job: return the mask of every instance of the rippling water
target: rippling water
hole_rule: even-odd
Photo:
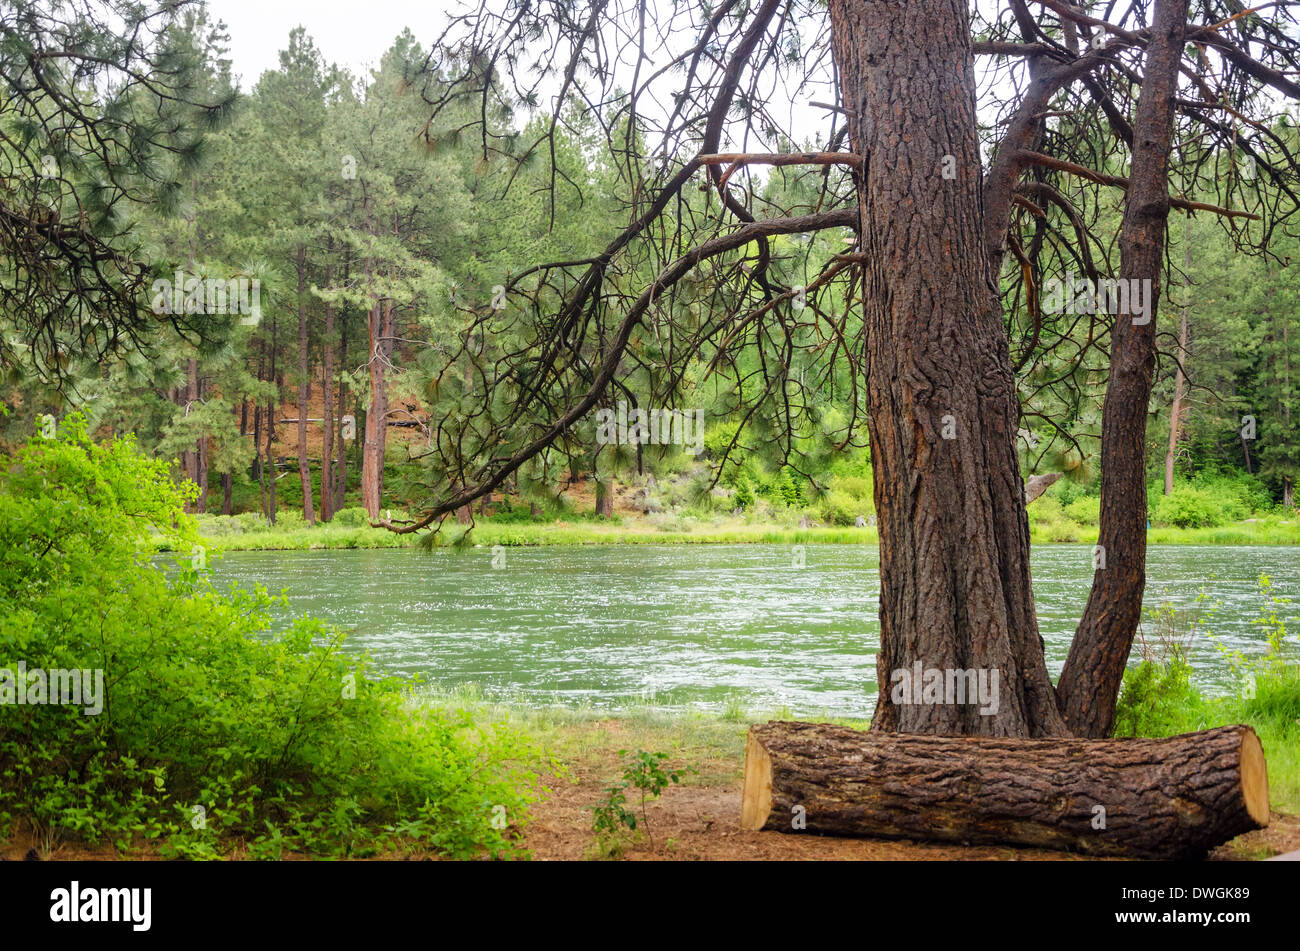
[[[874,653],[878,645],[878,555],[875,546],[806,545],[802,568],[791,545],[618,545],[610,546],[509,548],[495,570],[490,549],[412,551],[229,552],[212,566],[218,584],[264,585],[273,592],[288,588],[290,612],[315,615],[350,629],[349,649],[370,651],[381,667],[445,686],[475,683],[490,697],[533,703],[614,706],[652,695],[654,704],[719,709],[729,702],[765,712],[786,706],[792,715],[870,716],[876,693]],[[1300,551],[1288,548],[1160,546],[1149,550],[1147,606],[1167,601],[1180,610],[1192,609],[1202,587],[1220,606],[1210,628],[1225,644],[1250,654],[1263,652],[1264,636],[1253,624],[1261,603],[1254,584],[1261,571],[1272,576],[1275,594],[1300,600]],[[1059,672],[1090,586],[1092,548],[1072,545],[1036,548],[1032,563],[1039,620],[1053,676]],[[1212,642],[1200,635],[1190,644],[1196,682],[1213,692],[1227,691],[1229,674]],[[1299,603],[1286,606],[1294,631],[1300,623]]]

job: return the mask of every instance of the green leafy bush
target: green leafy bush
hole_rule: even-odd
[[[1158,524],[1180,527],[1213,527],[1221,525],[1228,520],[1223,509],[1222,500],[1201,489],[1184,485],[1177,486],[1171,494],[1160,497],[1153,513],[1153,520]]]
[[[334,514],[331,524],[339,525],[347,527],[369,526],[369,517],[365,508],[358,506],[340,509]]]
[[[1083,525],[1095,525],[1099,524],[1100,504],[1100,496],[1094,496],[1080,495],[1064,506],[1064,514],[1073,521]]]
[[[736,482],[735,489],[734,500],[737,506],[746,509],[752,509],[755,503],[755,495],[751,484],[746,476],[742,473]]]
[[[82,705],[0,705],[0,833],[22,820],[48,843],[69,836],[92,843],[107,840],[124,849],[152,839],[164,854],[204,857],[243,847],[258,857],[276,857],[287,849],[345,856],[412,848],[460,856],[512,853],[532,777],[506,767],[526,752],[516,739],[496,727],[475,728],[467,714],[411,709],[401,682],[370,676],[366,660],[342,653],[340,633],[306,618],[276,632],[266,591],[218,593],[207,580],[195,522],[182,511],[194,487],[176,488],[166,463],[147,460],[128,439],[101,446],[90,441],[82,419],[73,416],[53,440],[35,438],[11,457],[0,458],[0,669],[101,671],[100,713],[89,716]],[[179,556],[170,568],[149,560],[159,537]]]
[[[1190,683],[1191,668],[1180,652],[1164,660],[1145,660],[1126,671],[1116,709],[1114,735],[1122,737],[1161,737],[1186,731],[1189,714],[1203,707],[1204,700]]]

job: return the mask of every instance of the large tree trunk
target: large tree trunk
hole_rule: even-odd
[[[1149,281],[1148,311],[1140,324],[1135,316],[1116,314],[1111,338],[1109,375],[1102,420],[1100,553],[1089,598],[1057,685],[1061,709],[1072,734],[1100,738],[1109,735],[1125,666],[1140,618],[1145,581],[1147,503],[1145,466],[1147,417],[1153,377],[1156,324],[1169,205],[1168,172],[1176,90],[1189,0],[1157,0],[1143,81],[1134,124],[1134,145],[1125,212],[1120,233],[1121,281]]]
[[[870,440],[881,545],[881,647],[876,661],[880,694],[872,729],[920,733],[1051,736],[1065,733],[1044,659],[1030,584],[1028,522],[1014,441],[1019,415],[1014,379],[995,287],[985,264],[973,68],[966,3],[957,0],[930,0],[888,5],[870,0],[830,0],[833,46],[842,86],[852,151],[866,158],[858,185],[862,249],[866,255],[865,319],[869,343],[866,364]],[[896,704],[888,691],[892,671],[910,669],[916,660],[931,668],[997,670],[1002,695],[995,714],[983,715],[975,705]]]
[[[306,290],[305,281],[305,247],[299,243],[297,251],[297,298],[299,370],[297,429],[297,446],[298,466],[303,498],[302,504],[304,521],[309,525],[315,523],[315,516],[312,481],[307,450],[307,422],[311,383],[309,364],[307,320],[305,301]]]
[[[1193,858],[1240,834],[1269,824],[1269,806],[1266,766],[1260,741],[1249,726],[1233,726],[1163,739],[1088,740],[1071,738],[1032,740],[908,735],[857,731],[829,724],[775,722],[752,727],[748,737],[741,821],[743,828],[822,834],[921,839],[971,845],[1002,844],[1161,859]]]

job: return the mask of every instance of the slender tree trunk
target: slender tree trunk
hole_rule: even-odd
[[[315,514],[312,481],[307,449],[307,422],[311,383],[309,363],[307,320],[305,301],[306,294],[305,277],[305,246],[300,243],[297,249],[297,303],[299,367],[297,441],[298,467],[303,497],[303,519],[309,525],[315,523]]]
[[[199,495],[197,501],[196,510],[201,513],[206,513],[208,509],[209,457],[209,452],[207,439],[201,437],[198,443],[196,458],[198,474]]]
[[[335,495],[335,512],[345,507],[348,475],[347,470],[347,441],[341,431],[337,449],[337,465]],[[342,315],[340,335],[340,359],[345,366],[348,358],[348,324],[346,311]],[[338,403],[341,412],[348,401],[349,393],[347,384],[340,382],[338,393]],[[355,408],[354,410],[352,438],[355,442]]]
[[[273,385],[273,395],[268,398],[266,409],[266,462],[268,471],[268,488],[265,514],[270,524],[275,525],[277,502],[277,478],[278,468],[274,453],[275,412],[278,400],[279,386],[276,364],[278,341],[277,317],[272,316],[272,334],[270,356],[270,381]]]
[[[1170,432],[1165,464],[1165,476],[1164,495],[1172,494],[1177,445],[1179,439],[1184,391],[1184,369],[1187,359],[1188,335],[1188,308],[1186,300],[1181,308],[1177,355],[1177,364],[1175,370],[1175,386],[1170,417]],[[1189,216],[1184,217],[1184,272],[1190,271],[1191,261],[1190,232]]]
[[[222,485],[223,493],[222,514],[227,516],[232,514],[232,503],[233,475],[231,471],[222,473]]]
[[[1120,235],[1122,281],[1149,281],[1148,311],[1140,325],[1136,316],[1116,314],[1110,349],[1110,369],[1102,420],[1100,545],[1089,599],[1058,682],[1058,695],[1068,727],[1076,736],[1105,737],[1111,732],[1122,677],[1140,617],[1145,580],[1147,502],[1145,465],[1147,416],[1153,378],[1156,320],[1169,207],[1168,173],[1176,92],[1189,0],[1156,0],[1145,72],[1134,123],[1134,145],[1125,212]]]
[[[370,309],[368,319],[370,355],[369,365],[370,401],[366,414],[364,448],[362,467],[362,502],[371,519],[378,519],[382,500],[382,474],[385,454],[388,406],[386,383],[387,349],[385,345],[385,331],[388,323],[387,316],[392,310],[389,302],[376,302]]]
[[[1184,305],[1181,312],[1177,354],[1178,365],[1175,372],[1175,387],[1171,408],[1169,440],[1165,463],[1165,473],[1164,494],[1169,495],[1172,491],[1178,440],[1180,435],[1180,424],[1183,411],[1184,383],[1183,367],[1187,358],[1188,334],[1187,307]],[[1191,261],[1186,261],[1188,267]]]
[[[268,502],[264,463],[262,456],[262,409],[259,403],[254,410],[254,456],[253,465],[259,484],[259,492],[261,508],[264,515],[267,511]]]
[[[178,390],[176,402],[181,405],[185,416],[189,415],[199,398],[197,358],[190,358],[187,362],[187,378],[185,386]],[[200,441],[196,441],[193,446],[183,451],[181,455],[181,464],[184,477],[189,481],[200,487],[200,495],[202,492],[200,466]],[[185,510],[190,513],[200,511],[199,500],[186,503]]]
[[[335,494],[333,480],[334,413],[333,409],[334,387],[334,326],[335,322],[334,305],[328,302],[325,306],[325,323],[323,341],[323,373],[322,382],[323,404],[323,426],[321,464],[321,517],[324,522],[331,522],[335,509]],[[325,285],[329,287],[332,281],[332,264],[326,264]],[[327,254],[332,254],[332,247],[327,250]]]
[[[613,510],[614,478],[612,474],[602,478],[597,469],[597,462],[593,458],[593,479],[595,483],[595,514],[599,517],[612,517]]]
[[[1288,316],[1284,310],[1282,315],[1283,369],[1283,391],[1286,395],[1280,404],[1280,414],[1283,420],[1283,432],[1291,434],[1290,401],[1291,393],[1289,385],[1289,323]],[[1294,507],[1294,482],[1289,474],[1283,474],[1282,479],[1283,496],[1282,503],[1284,509],[1289,510]]]
[[[872,729],[907,732],[1017,736],[1064,735],[1037,627],[1029,573],[1029,532],[1014,440],[1020,412],[1000,308],[984,251],[974,81],[967,6],[962,0],[930,0],[888,5],[870,0],[830,0],[832,35],[853,152],[867,158],[858,181],[861,247],[866,254],[866,380],[875,496],[881,539],[881,646],[876,663],[880,692]],[[917,660],[928,668],[999,671],[998,712],[984,715],[975,704],[915,704],[895,702],[890,687],[894,671],[909,670]]]

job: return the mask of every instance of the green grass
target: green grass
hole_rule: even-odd
[[[431,543],[440,546],[460,543],[507,546],[641,544],[879,544],[877,528],[817,526],[806,528],[720,516],[697,518],[687,517],[652,519],[617,519],[606,522],[568,517],[551,522],[519,522],[478,519],[466,538],[464,528],[450,521]],[[204,542],[210,550],[277,550],[399,548],[418,545],[427,533],[401,535],[367,525],[330,523],[306,526],[297,512],[281,512],[279,523],[271,528],[256,516],[199,516],[199,526]],[[1148,543],[1164,545],[1300,545],[1300,514],[1291,520],[1264,516],[1256,522],[1201,528],[1152,527],[1148,533]],[[1097,528],[1062,519],[1031,520],[1031,538],[1034,545],[1062,543],[1096,544]]]

